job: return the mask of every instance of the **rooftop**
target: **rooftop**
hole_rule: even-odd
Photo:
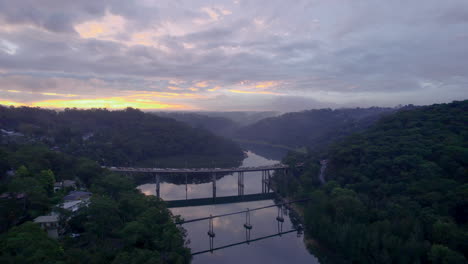
[[[58,216],[56,215],[46,215],[44,216],[40,216],[34,219],[34,222],[37,223],[45,223],[58,222]]]

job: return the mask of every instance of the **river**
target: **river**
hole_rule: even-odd
[[[285,234],[226,248],[194,256],[192,263],[201,263],[205,264],[216,263],[308,263],[312,264],[320,262],[308,252],[303,242],[303,236],[293,232]],[[245,221],[245,214],[239,214],[214,219],[213,223],[215,235],[213,244],[215,248],[246,241],[246,230],[243,225]],[[289,216],[284,217],[284,223],[280,227],[276,219],[278,211],[277,206],[252,212],[250,214],[252,228],[250,232],[250,240],[277,234],[280,228],[285,232],[294,229],[293,225]],[[259,201],[203,206],[172,208],[173,215],[181,215],[185,220],[244,210],[248,208],[256,208],[275,204],[274,200]],[[161,197],[165,200],[173,200],[184,199],[199,198],[212,197],[212,183],[188,184],[187,193],[185,191],[185,184],[176,185],[172,183],[164,182],[164,177],[161,186]],[[208,232],[209,224],[208,220],[196,222],[188,223],[183,225],[187,232],[187,238],[190,242],[188,245],[194,253],[210,249]],[[230,196],[238,194],[237,183],[237,174],[225,176],[217,180],[217,196]],[[244,194],[262,193],[261,172],[249,172],[244,175]],[[250,150],[246,152],[247,156],[241,166],[258,166],[274,164],[280,160],[269,159],[259,155]],[[155,195],[155,183],[147,183],[138,187],[142,192],[148,195]]]

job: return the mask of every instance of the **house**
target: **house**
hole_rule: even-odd
[[[71,188],[76,189],[77,185],[76,186],[76,181],[70,180],[65,180],[63,181],[54,183],[54,190],[55,192],[64,188]]]
[[[81,191],[73,191],[64,197],[64,201],[71,201],[82,200],[86,200],[90,198],[92,194],[91,192]]]
[[[36,217],[33,221],[41,226],[41,228],[47,231],[48,236],[52,238],[58,238],[58,230],[59,226],[58,221],[59,223],[58,215],[54,214],[49,214],[51,215],[47,215]]]
[[[60,207],[64,209],[69,211],[74,212],[81,208],[81,207],[86,206],[89,204],[89,197],[88,199],[82,200],[77,200],[64,202]]]

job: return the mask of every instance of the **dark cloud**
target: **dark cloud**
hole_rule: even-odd
[[[61,85],[72,85],[79,94],[80,85],[73,85],[59,78],[88,82],[92,79],[105,80],[103,91],[110,92],[125,89],[162,91],[168,87],[168,80],[184,81],[183,89],[194,88],[192,92],[212,96],[214,101],[198,101],[202,109],[205,102],[209,108],[226,105],[227,100],[242,100],[229,105],[236,108],[246,105],[251,108],[268,108],[268,103],[295,110],[305,107],[351,104],[372,102],[372,98],[383,104],[390,104],[406,98],[416,98],[417,93],[426,93],[417,100],[424,104],[440,100],[441,89],[445,91],[443,99],[449,100],[467,96],[468,47],[468,4],[465,0],[365,1],[241,1],[237,4],[232,1],[165,1],[89,0],[73,1],[45,0],[41,1],[29,0],[18,1],[0,0],[0,72],[22,76],[29,80],[16,79],[16,88],[23,86],[30,90],[53,89]],[[245,96],[229,94],[229,89],[255,89],[241,86],[242,81],[258,82],[277,81],[282,84],[273,88],[278,95],[256,95],[257,100],[250,100],[254,95]],[[193,87],[197,81],[209,81],[209,87]],[[84,23],[89,23],[86,33],[76,29]],[[206,91],[217,85],[216,93]],[[97,85],[81,85],[101,89]],[[83,88],[82,92],[90,93],[89,88]],[[11,77],[8,85],[13,86]]]

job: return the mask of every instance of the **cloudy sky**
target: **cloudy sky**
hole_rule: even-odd
[[[145,109],[190,110],[268,110],[291,111],[313,108],[355,106],[395,106],[399,104],[429,104],[468,99],[468,0],[462,0],[267,0],[191,1],[173,0],[0,0],[0,104],[37,106],[51,108],[76,107],[83,108],[96,107],[119,108],[130,106]]]

